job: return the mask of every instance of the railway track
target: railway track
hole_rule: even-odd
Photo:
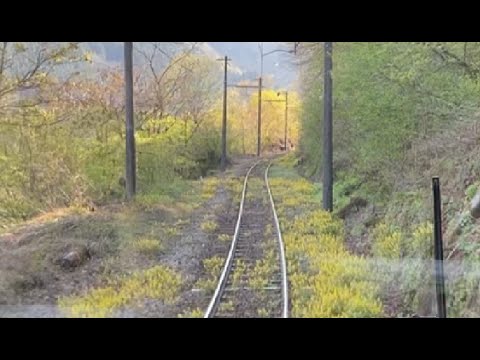
[[[288,291],[285,256],[282,237],[273,199],[268,182],[268,173],[271,163],[270,159],[261,159],[248,169],[245,177],[235,230],[229,252],[220,276],[219,281],[204,316],[206,318],[240,318],[255,317],[288,318]]]

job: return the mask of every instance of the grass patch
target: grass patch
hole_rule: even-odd
[[[210,220],[207,220],[201,224],[201,228],[204,232],[209,233],[213,233],[217,230],[218,226],[219,225],[215,222]]]
[[[345,249],[343,223],[331,214],[320,209],[321,204],[318,200],[319,188],[302,178],[291,175],[293,161],[286,159],[287,165],[282,165],[282,161],[275,164],[272,172],[276,177],[269,180],[276,203],[285,242],[293,317],[383,317],[383,307],[378,295],[379,291],[378,286],[371,281],[370,270],[366,259],[352,255]]]
[[[221,273],[224,263],[224,259],[219,256],[215,256],[211,258],[206,259],[202,262],[205,274],[205,277],[196,282],[196,286],[204,290],[209,293],[214,291],[217,285],[218,279]]]
[[[151,239],[145,238],[147,239],[140,239],[133,242],[132,246],[134,250],[142,254],[147,255],[153,255],[158,254],[162,249],[163,251],[163,247],[159,240]]]
[[[220,312],[224,311],[229,312],[234,311],[235,307],[233,302],[231,300],[227,302],[225,301],[220,303],[218,312],[219,311]]]
[[[68,297],[60,298],[58,302],[60,309],[64,311],[68,317],[82,318],[87,317],[99,318],[111,316],[115,310],[125,306],[147,298],[163,300],[167,303],[173,303],[180,289],[182,282],[181,276],[169,268],[162,266],[156,266],[147,270],[135,272],[131,275],[111,280],[110,285],[108,286],[91,290],[86,295],[75,297]]]
[[[365,259],[352,255],[345,250],[343,243],[343,227],[340,221],[333,218],[329,213],[319,210],[298,218],[293,224],[291,229],[284,234],[292,290],[293,315],[297,317],[378,317],[382,315],[382,305],[377,297],[378,288],[370,279],[368,264]]]
[[[189,310],[188,310],[183,313],[178,315],[178,318],[203,318],[204,316],[204,311],[201,309],[199,308],[195,308],[197,309]]]
[[[478,190],[478,184],[476,183],[467,187],[466,191],[465,192],[466,197],[468,201],[471,201],[477,192]]]
[[[258,260],[253,268],[250,273],[249,284],[250,287],[257,290],[260,290],[266,287],[275,270],[276,260],[274,251],[270,249],[262,260]]]
[[[218,240],[222,242],[229,242],[232,238],[233,237],[227,234],[222,234],[218,236]]]
[[[174,226],[169,226],[164,228],[164,232],[167,237],[173,237],[178,235],[179,234],[179,230]]]
[[[203,201],[207,201],[211,199],[215,194],[219,185],[220,179],[216,177],[210,177],[208,178],[203,180],[202,183],[201,190],[201,194],[200,196]]]

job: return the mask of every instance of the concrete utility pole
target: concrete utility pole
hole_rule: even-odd
[[[228,61],[232,60],[227,58],[229,56],[225,56],[224,59],[216,59],[219,60],[224,61],[224,87],[223,108],[222,131],[221,149],[222,153],[221,156],[221,163],[220,165],[221,171],[224,171],[226,167],[227,153],[226,147],[227,121],[227,73]]]
[[[262,102],[262,77],[259,77],[258,94],[258,119],[257,123],[258,127],[257,138],[257,156],[260,156],[261,152],[261,122]]]
[[[125,92],[126,96],[125,98],[126,120],[126,193],[127,199],[131,199],[135,196],[136,190],[136,153],[135,148],[134,125],[133,94],[133,42],[124,42],[124,54],[125,70],[124,74],[125,80]]]
[[[285,94],[285,124],[284,139],[284,143],[286,153],[288,151],[287,142],[287,132],[288,114],[288,91],[286,91]]]
[[[332,42],[325,42],[324,45],[324,130],[323,139],[324,143],[323,150],[324,167],[323,178],[323,209],[329,211],[333,211],[333,147],[332,114]]]

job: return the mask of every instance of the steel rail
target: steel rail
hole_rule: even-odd
[[[205,313],[203,318],[210,318],[216,308],[217,307],[226,284],[227,276],[229,273],[233,263],[234,253],[237,244],[240,227],[241,220],[243,213],[244,204],[247,185],[248,179],[251,172],[262,160],[258,160],[248,171],[245,177],[239,211],[237,221],[233,238],[232,242],[226,261],[217,286],[213,296]]]
[[[242,218],[244,211],[244,205],[249,177],[252,171],[262,160],[258,160],[254,165],[249,168],[245,177],[237,220],[231,246],[216,288],[214,294],[204,315],[204,318],[208,318],[213,317],[220,302],[227,284],[227,280],[233,265],[233,261],[235,256],[235,251],[237,246]],[[289,314],[288,308],[289,308],[288,292],[287,269],[284,245],[279,222],[272,193],[269,185],[268,176],[272,162],[270,162],[265,170],[264,177],[265,183],[268,193],[271,207],[277,232],[277,236],[279,252],[282,289],[282,301],[283,305],[282,310],[282,318],[288,318]]]
[[[272,209],[274,217],[275,225],[277,229],[279,250],[280,250],[280,256],[282,279],[282,289],[283,305],[282,318],[288,318],[288,309],[289,305],[288,294],[287,269],[285,253],[283,240],[279,222],[278,217],[276,212],[274,200],[270,188],[268,178],[268,173],[271,166],[272,162],[270,162],[266,169],[265,174],[265,181],[270,199]]]

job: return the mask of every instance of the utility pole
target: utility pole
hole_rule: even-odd
[[[263,49],[263,42],[259,45],[261,61],[261,66],[259,80],[258,91],[258,117],[257,124],[258,128],[257,135],[257,157],[259,157],[261,152],[261,121],[262,99],[261,97],[262,93],[262,88],[263,66],[263,59],[265,55],[264,56]]]
[[[286,152],[288,151],[287,142],[287,131],[288,113],[288,91],[286,91],[285,94],[285,124],[284,141],[285,150]]]
[[[224,87],[223,108],[222,131],[221,149],[222,153],[221,156],[221,163],[220,165],[221,171],[224,171],[226,167],[227,153],[226,147],[227,121],[227,73],[228,61],[232,60],[227,58],[229,56],[225,56],[224,59],[216,59],[219,60],[224,61]]]
[[[323,154],[324,161],[323,184],[323,208],[329,212],[333,211],[333,143],[332,138],[333,134],[332,127],[332,42],[325,42],[324,45],[324,130],[323,139],[324,143]]]
[[[257,140],[257,156],[259,157],[261,153],[261,122],[262,102],[262,77],[259,77],[258,94],[258,119],[257,123],[258,127]]]
[[[135,148],[134,125],[133,94],[133,42],[124,42],[124,54],[125,70],[124,74],[125,80],[125,90],[126,128],[126,191],[127,199],[131,199],[135,196],[136,190],[136,153]]]

